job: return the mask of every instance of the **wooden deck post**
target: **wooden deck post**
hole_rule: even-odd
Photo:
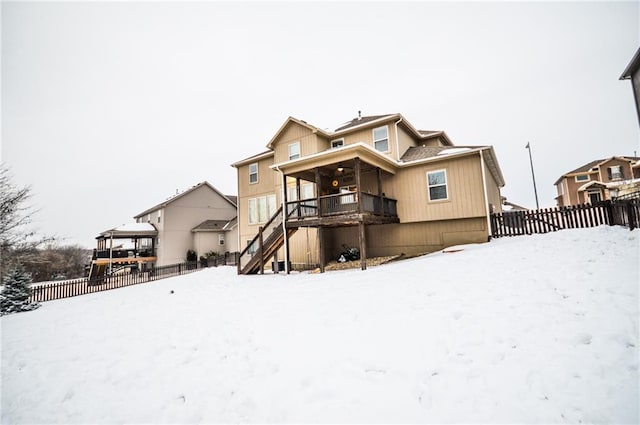
[[[379,204],[381,209],[382,210],[378,213],[383,216],[385,215],[384,200],[382,189],[382,182],[381,169],[380,167],[376,167],[377,177],[378,192],[379,200]],[[375,208],[374,211],[375,213]]]
[[[264,265],[263,244],[263,228],[261,225],[259,228],[259,250],[258,255],[259,253],[260,267],[260,274],[264,274]]]
[[[319,167],[316,167],[315,170],[316,195],[316,201],[317,205],[316,205],[318,217],[322,217],[322,210],[320,202],[322,182],[321,178],[320,169]]]
[[[358,226],[359,228],[359,237],[361,268],[362,270],[366,270],[367,267],[366,262],[367,255],[366,250],[366,226],[361,220]]]
[[[358,206],[358,213],[361,214],[363,213],[363,203],[361,193],[361,166],[360,157],[354,158],[355,166],[356,191],[357,200]]]
[[[324,241],[324,229],[321,225],[317,230],[318,237],[319,255],[319,260],[320,272],[323,273],[325,272],[325,264]]]

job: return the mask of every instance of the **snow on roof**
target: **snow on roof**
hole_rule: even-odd
[[[117,227],[111,230],[122,232],[127,232],[148,231],[156,231],[155,227],[149,223],[128,223]]]
[[[437,155],[447,155],[459,153],[469,151],[471,150],[471,148],[465,147],[459,147],[455,148],[448,148],[437,153]]]

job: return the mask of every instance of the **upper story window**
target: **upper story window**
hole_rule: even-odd
[[[438,170],[436,171],[428,172],[427,175],[429,198],[430,201],[439,200],[444,200],[448,199],[446,172],[445,170]]]
[[[253,184],[258,182],[258,166],[257,162],[249,165],[249,184]]]
[[[388,126],[384,126],[373,129],[373,134],[374,146],[376,150],[383,152],[389,152]]]
[[[219,242],[218,242],[220,246],[223,246],[225,243],[225,235],[222,233],[220,233],[219,236]]]
[[[158,210],[157,223],[161,223],[162,210]]]
[[[344,139],[337,139],[339,140],[335,140],[331,141],[331,148],[336,148],[344,146]]]
[[[296,143],[289,144],[288,147],[288,154],[289,160],[291,160],[296,159],[300,157],[300,142],[294,142]]]
[[[576,175],[575,177],[575,181],[578,182],[588,181],[590,180],[590,176],[587,174],[583,174],[581,175]]]
[[[623,174],[621,165],[618,165],[614,166],[608,167],[608,176],[610,180],[618,180],[623,178]]]

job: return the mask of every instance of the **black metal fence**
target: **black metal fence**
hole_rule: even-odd
[[[640,227],[640,199],[621,201],[605,201],[594,205],[586,204],[562,207],[520,211],[513,211],[494,214],[490,216],[492,237],[516,236],[550,232],[565,229],[595,227],[601,225],[620,225],[632,229]]]
[[[42,302],[82,295],[130,286],[167,278],[191,273],[204,268],[225,265],[236,265],[238,260],[238,253],[226,253],[228,254],[206,258],[199,261],[187,262],[151,268],[145,271],[128,271],[124,273],[118,273],[91,280],[87,277],[79,279],[42,284],[38,283],[32,285],[32,291],[29,302]]]

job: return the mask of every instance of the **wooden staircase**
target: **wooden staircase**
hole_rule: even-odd
[[[268,261],[285,243],[285,236],[282,223],[282,207],[280,207],[266,224],[260,228],[258,233],[241,253],[238,262],[238,274],[255,274],[264,272],[264,266]],[[297,231],[297,228],[287,228],[287,236],[289,237]]]

